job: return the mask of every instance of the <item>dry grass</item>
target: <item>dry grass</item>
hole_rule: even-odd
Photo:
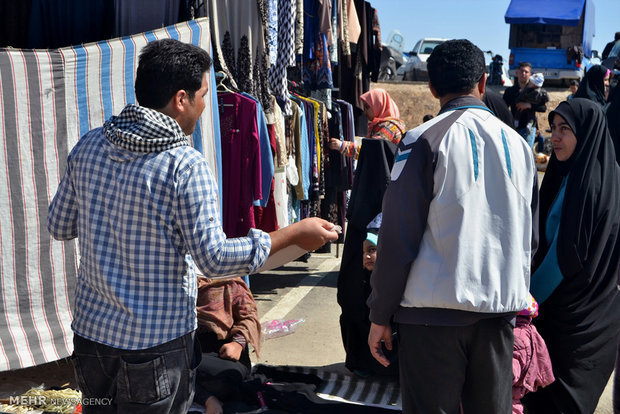
[[[399,83],[372,83],[370,88],[383,88],[390,94],[398,106],[400,111],[401,117],[406,124],[408,130],[416,127],[422,123],[422,119],[425,114],[429,114],[436,115],[440,110],[439,101],[432,96],[428,88],[427,84],[417,83]],[[549,94],[550,101],[547,105],[548,111],[545,113],[537,113],[540,129],[544,136],[551,135],[545,131],[549,128],[547,118],[548,112],[554,109],[562,101],[568,96],[570,92],[567,88],[545,88]],[[503,87],[498,93],[503,94]]]

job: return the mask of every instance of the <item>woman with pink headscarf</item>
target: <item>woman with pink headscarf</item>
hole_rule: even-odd
[[[364,106],[364,112],[368,119],[368,133],[367,138],[376,139],[385,139],[397,145],[406,131],[405,123],[400,119],[399,109],[386,90],[379,88],[375,88],[359,96]],[[338,150],[345,156],[358,158],[362,143],[343,141],[336,138],[331,138],[329,146],[331,150]]]

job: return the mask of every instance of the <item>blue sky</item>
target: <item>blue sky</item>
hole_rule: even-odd
[[[397,29],[405,36],[405,51],[411,50],[419,38],[426,37],[455,38],[467,38],[484,51],[490,50],[495,54],[502,54],[506,65],[509,54],[508,42],[509,32],[509,25],[504,22],[504,15],[510,2],[508,0],[370,0],[373,7],[377,9],[382,33],[382,39],[385,43],[391,31]],[[592,48],[601,52],[606,43],[612,40],[616,31],[620,31],[620,0],[593,0],[595,7],[595,36]]]

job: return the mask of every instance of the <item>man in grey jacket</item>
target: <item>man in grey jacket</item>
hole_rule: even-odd
[[[433,95],[440,100],[441,110],[437,117],[408,132],[400,143],[389,186],[383,200],[383,222],[379,234],[377,260],[371,278],[372,291],[369,301],[371,326],[369,345],[374,357],[384,365],[390,364],[381,348],[392,349],[390,322],[392,318],[398,327],[400,381],[404,413],[460,413],[460,407],[467,413],[505,413],[511,411],[513,324],[517,313],[525,307],[529,286],[529,265],[537,244],[537,174],[531,150],[517,133],[498,119],[480,100],[484,92],[486,79],[483,52],[468,40],[451,40],[437,47],[428,59],[429,86]]]

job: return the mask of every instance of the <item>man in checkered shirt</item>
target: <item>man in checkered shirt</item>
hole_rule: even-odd
[[[253,229],[243,238],[227,239],[221,227],[216,183],[204,157],[190,146],[187,135],[191,135],[204,108],[208,86],[206,73],[212,63],[209,55],[200,48],[171,39],[150,42],[141,52],[135,85],[136,96],[140,105],[128,105],[121,113],[82,137],[68,156],[67,168],[49,209],[48,228],[53,237],[59,240],[79,239],[80,259],[73,320],[75,374],[83,396],[94,401],[112,398],[110,406],[83,406],[83,412],[186,413],[193,397],[194,370],[200,361],[200,350],[194,346],[194,332],[196,328],[196,267],[207,276],[250,273],[262,266],[268,255],[294,243],[311,251],[338,237],[330,223],[317,218],[307,219],[269,234]]]

